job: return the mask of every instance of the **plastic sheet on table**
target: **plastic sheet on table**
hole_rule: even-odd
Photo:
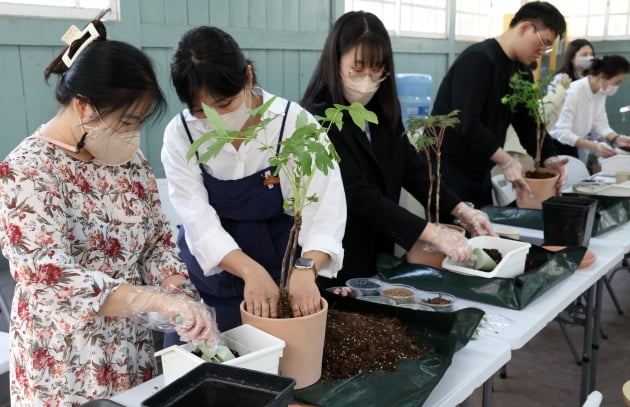
[[[364,371],[350,378],[341,380],[322,379],[313,385],[303,389],[296,390],[294,396],[296,400],[320,406],[333,407],[355,405],[372,405],[398,407],[410,407],[421,406],[449,367],[454,353],[465,345],[471,338],[484,314],[482,310],[474,308],[468,308],[450,312],[433,312],[373,303],[323,292],[330,308],[342,311],[384,315],[398,318],[415,338],[418,345],[432,348],[433,352],[428,353],[421,360],[407,359],[399,361],[394,371],[390,372],[378,371],[370,372]]]
[[[528,262],[540,265],[526,273],[517,276],[513,278],[487,278],[463,275],[440,269],[433,268],[429,266],[408,263],[400,258],[384,254],[379,255],[377,262],[377,268],[379,276],[382,280],[392,283],[407,284],[423,290],[446,292],[455,296],[502,307],[513,309],[522,309],[535,299],[542,295],[557,283],[571,275],[577,268],[587,249],[580,246],[571,246],[556,252],[546,250],[538,246],[532,245],[527,256]]]

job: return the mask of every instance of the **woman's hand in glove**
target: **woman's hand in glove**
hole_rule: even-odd
[[[473,208],[463,202],[460,202],[451,213],[458,219],[462,226],[474,236],[485,235],[496,236],[488,217],[484,212]]]
[[[464,234],[443,226],[428,223],[419,238],[411,249],[406,253],[407,261],[411,263],[420,263],[420,259],[423,254],[428,251],[440,251],[455,261],[462,262],[470,260],[472,255],[472,249]]]
[[[531,189],[524,179],[522,173],[522,166],[519,161],[512,157],[508,162],[500,165],[504,173],[505,179],[511,183],[516,192],[516,195],[520,197],[522,193],[532,194]]]
[[[135,292],[130,293],[127,297],[128,310],[130,314],[142,314],[148,312],[157,312],[166,317],[174,324],[177,332],[183,341],[205,342],[209,348],[213,348],[218,342],[220,338],[220,333],[216,324],[213,311],[201,302],[195,300],[184,294],[170,294],[159,288],[141,286],[135,287]]]
[[[610,147],[607,143],[603,142],[595,142],[597,143],[592,143],[594,144],[594,148],[592,150],[594,153],[601,157],[607,158],[616,155],[617,153],[614,148]]]

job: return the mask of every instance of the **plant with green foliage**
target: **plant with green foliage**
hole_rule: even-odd
[[[509,85],[513,92],[502,97],[501,102],[509,106],[513,112],[521,105],[526,108],[530,116],[534,118],[536,125],[536,153],[534,159],[536,169],[541,167],[541,162],[542,148],[546,134],[549,121],[547,117],[545,106],[553,103],[543,100],[544,95],[543,90],[547,88],[553,77],[549,74],[543,77],[536,83],[530,81],[530,74],[523,71],[519,71],[510,76]]]
[[[445,115],[431,115],[420,117],[412,116],[408,118],[408,134],[413,135],[412,139],[416,150],[424,152],[428,163],[429,179],[429,189],[426,210],[428,218],[431,211],[431,204],[433,201],[433,187],[435,183],[435,197],[434,204],[435,222],[439,224],[440,200],[441,170],[441,149],[444,139],[445,132],[447,128],[456,126],[460,122],[457,116],[460,110],[454,110]],[[435,155],[435,173],[432,164],[432,155]]]
[[[192,144],[187,154],[187,160],[191,159],[206,141],[213,141],[199,157],[199,163],[204,163],[217,156],[225,145],[239,139],[245,144],[252,143],[258,144],[261,151],[266,151],[269,155],[268,164],[276,168],[273,175],[285,179],[291,185],[292,195],[283,202],[284,210],[293,212],[293,223],[283,258],[281,269],[280,294],[278,311],[281,318],[291,316],[289,291],[288,284],[297,252],[298,238],[301,229],[303,209],[310,204],[318,201],[317,195],[308,193],[310,186],[317,172],[328,173],[340,159],[332,143],[325,136],[333,125],[342,130],[344,112],[348,113],[354,123],[364,131],[367,123],[378,123],[376,115],[359,103],[353,103],[349,107],[337,104],[325,110],[325,116],[315,116],[319,123],[309,122],[306,111],[301,111],[296,119],[295,130],[291,136],[282,140],[278,152],[275,145],[270,145],[264,135],[269,124],[280,115],[264,116],[275,99],[275,96],[257,108],[251,111],[251,115],[262,117],[259,123],[243,131],[226,131],[221,117],[215,109],[203,104],[203,110],[207,117],[212,130],[204,134]]]

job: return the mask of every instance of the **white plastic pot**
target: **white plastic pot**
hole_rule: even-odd
[[[285,345],[284,341],[248,324],[243,324],[222,334],[227,347],[238,353],[239,357],[222,363],[224,364],[278,375],[279,360],[282,355]],[[157,356],[161,356],[165,384],[168,384],[206,361],[186,349],[184,345],[174,345],[154,353]]]
[[[492,271],[488,272],[482,271],[456,264],[447,257],[442,264],[443,268],[460,274],[489,278],[497,277],[512,278],[524,273],[525,261],[531,245],[530,243],[490,236],[477,236],[468,240],[472,248],[477,248],[496,249],[501,253],[502,259]]]

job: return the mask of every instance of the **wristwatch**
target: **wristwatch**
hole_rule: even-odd
[[[295,261],[294,267],[298,269],[307,270],[311,270],[314,274],[315,278],[317,278],[318,274],[316,266],[314,260],[310,258],[298,257]]]

